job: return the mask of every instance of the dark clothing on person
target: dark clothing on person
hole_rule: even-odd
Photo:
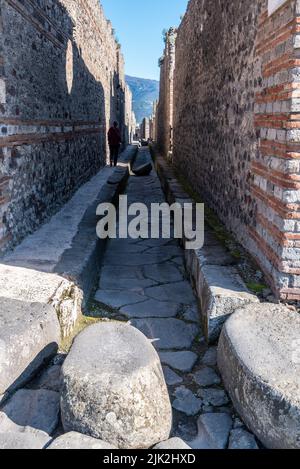
[[[115,126],[114,126],[109,129],[108,136],[108,141],[110,149],[110,164],[114,163],[114,166],[118,165],[117,164],[119,153],[121,142],[121,134],[119,128]]]
[[[116,146],[121,144],[121,135],[120,131],[118,127],[111,127],[109,130],[108,135],[108,139],[109,145]]]
[[[118,159],[120,147],[120,144],[117,145],[109,145],[110,151],[110,161],[111,167],[113,163],[115,167],[116,166],[117,166]]]

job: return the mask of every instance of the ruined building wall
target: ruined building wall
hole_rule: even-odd
[[[117,119],[123,125],[124,113],[124,81],[123,58],[114,37],[111,25],[106,19],[98,0],[41,0],[37,2],[30,0],[0,0],[0,172],[1,197],[0,201],[1,231],[0,244],[2,251],[16,244],[67,201],[77,188],[91,177],[106,161],[106,134],[110,121]]]
[[[258,261],[274,290],[281,298],[300,299],[300,179],[299,88],[299,17],[300,9],[298,0],[280,1],[251,0],[241,1],[191,0],[186,14],[179,29],[176,44],[176,64],[174,82],[174,163],[205,201]],[[275,3],[279,8],[269,16],[267,7]]]
[[[175,43],[177,31],[171,27],[165,36],[165,48],[163,57],[160,60],[160,88],[159,101],[157,107],[156,138],[158,147],[163,154],[169,158],[172,159],[173,143],[173,84],[175,64]]]

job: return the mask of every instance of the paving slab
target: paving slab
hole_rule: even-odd
[[[168,365],[174,369],[179,371],[186,372],[191,372],[197,361],[198,357],[194,352],[188,351],[183,351],[181,352],[161,352],[159,353],[162,363]]]
[[[137,303],[141,303],[147,299],[143,295],[130,291],[98,290],[95,295],[95,300],[103,304],[104,304],[113,309],[118,309],[124,306]]]
[[[101,290],[119,290],[132,291],[143,290],[146,288],[157,285],[155,281],[148,279],[119,279],[115,277],[107,278],[101,276],[99,285]]]
[[[205,353],[201,361],[204,365],[211,366],[216,366],[217,364],[217,357],[218,351],[217,347],[210,347]]]
[[[120,268],[119,266],[112,266],[106,265],[108,266],[103,266],[101,269],[101,279],[108,281],[110,280],[123,279],[127,280],[128,279],[143,279],[144,277],[141,267],[129,266]]]
[[[153,345],[160,350],[170,350],[174,349],[181,350],[190,348],[199,331],[196,325],[187,324],[180,320],[171,318],[161,319],[154,319],[151,318],[147,319],[135,319],[132,321],[132,325],[143,332],[148,338],[154,340]]]
[[[229,446],[229,450],[257,450],[259,449],[255,438],[254,435],[243,429],[233,429],[230,435]]]
[[[229,401],[228,397],[224,391],[225,390],[211,388],[208,388],[204,389],[200,389],[197,394],[202,400],[204,405],[209,406],[207,405],[211,405],[215,407],[221,407],[226,405],[230,402]]]
[[[164,365],[163,370],[166,382],[168,386],[172,386],[181,384],[183,382],[183,378],[182,378],[176,373],[168,367]]]
[[[125,315],[129,318],[166,318],[175,317],[180,309],[181,306],[178,304],[162,302],[157,300],[148,299],[142,303],[134,304],[120,308],[120,312]]]
[[[145,290],[145,294],[148,296],[161,301],[171,301],[187,305],[194,302],[195,298],[190,284],[185,281],[176,283],[172,283],[160,286],[148,288]]]
[[[162,264],[146,266],[144,268],[144,273],[147,278],[154,280],[159,283],[179,282],[183,280],[183,276],[181,272],[172,264],[166,263],[167,264]]]
[[[39,368],[57,352],[58,346],[61,337],[58,319],[55,311],[53,307],[49,305],[38,303],[30,303],[0,297],[0,395],[4,395],[8,394],[28,381]]]
[[[197,398],[192,391],[183,386],[176,390],[175,395],[175,399],[172,404],[173,408],[189,416],[195,416],[201,411],[203,403],[201,399]]]
[[[206,367],[196,372],[193,377],[194,381],[200,386],[202,387],[206,387],[214,385],[217,385],[221,383],[221,379],[220,378],[215,371],[211,368]]]
[[[0,433],[11,432],[9,433],[22,432],[25,430],[34,432],[39,431],[50,434],[54,431],[58,424],[59,414],[59,393],[47,390],[39,390],[21,389],[15,393],[13,397],[9,400],[1,410],[0,415]]]
[[[192,441],[187,443],[194,449],[213,449],[217,450],[226,449],[229,440],[230,432],[232,428],[232,420],[230,416],[226,413],[208,413],[200,416],[198,420],[198,434],[196,438]]]

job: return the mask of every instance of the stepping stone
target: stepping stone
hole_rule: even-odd
[[[56,450],[100,450],[117,449],[116,447],[100,440],[79,433],[73,432],[69,432],[57,438],[51,443],[47,449]]]
[[[217,364],[217,347],[210,347],[206,353],[205,354],[202,360],[201,360],[204,365],[211,366],[216,366]]]
[[[54,355],[57,351],[60,340],[60,328],[57,316],[53,307],[49,305],[36,303],[30,303],[3,298],[1,297],[0,307],[0,396],[19,387],[31,378],[44,362]]]
[[[139,331],[127,324],[114,322],[96,324],[87,328],[77,336],[62,369],[63,383],[61,402],[62,423],[66,432],[75,431],[103,440],[121,449],[146,449],[161,441],[167,440],[170,435],[172,424],[172,411],[168,393],[159,358],[151,343]]]
[[[266,304],[253,304],[239,310],[226,322],[220,339],[218,357],[218,363],[225,386],[232,400],[237,412],[247,426],[263,444],[267,449],[300,449],[300,347],[299,343],[300,331],[300,315],[281,305]]]
[[[23,389],[16,392],[14,395],[2,409],[0,413],[0,433],[13,433],[25,431],[25,429],[34,432],[37,430],[50,434],[54,431],[58,424],[59,412],[59,402],[60,398],[59,393],[47,390],[35,390]]]
[[[224,391],[218,389],[210,388],[208,389],[202,389],[198,392],[199,398],[200,396],[203,401],[204,405],[211,405],[216,407],[220,407],[228,404],[229,400]]]
[[[202,401],[198,398],[188,389],[183,386],[176,390],[175,395],[176,398],[172,404],[173,408],[181,412],[186,414],[188,416],[194,416],[198,414],[201,410],[202,406]]]
[[[177,315],[181,305],[170,303],[162,302],[155,300],[148,299],[142,303],[135,304],[123,307],[120,310],[121,313],[126,315],[129,318],[167,318],[174,317]]]
[[[199,357],[195,353],[188,351],[184,351],[180,352],[160,352],[160,356],[162,363],[171,367],[179,371],[186,372],[191,372],[197,361]]]
[[[175,437],[176,438],[172,438],[164,442],[160,443],[152,448],[155,450],[186,450],[191,449],[182,439]]]
[[[196,325],[187,324],[182,321],[173,318],[159,319],[151,319],[135,319],[132,321],[132,325],[143,332],[148,338],[154,340],[153,345],[160,350],[169,350],[176,349],[180,350],[190,348],[199,331]]]
[[[183,379],[167,366],[164,366],[163,369],[164,374],[166,382],[168,386],[172,386],[181,384],[183,381]]]
[[[208,413],[200,416],[198,420],[198,436],[192,442],[188,442],[193,449],[210,449],[223,450],[227,448],[230,432],[232,428],[232,419],[228,414],[224,413]]]
[[[166,283],[182,281],[183,277],[179,270],[174,265],[170,264],[157,264],[159,265],[144,266],[144,272],[145,276],[159,283]]]
[[[217,385],[221,383],[221,379],[220,378],[215,371],[211,368],[206,367],[199,371],[195,373],[194,377],[193,378],[196,383],[200,386],[205,387],[215,385]]]
[[[230,435],[229,448],[231,450],[255,450],[259,449],[255,439],[254,435],[242,429],[233,429]]]
[[[152,164],[150,163],[146,163],[148,164],[145,164],[135,168],[133,171],[134,174],[139,177],[149,176],[151,173],[153,169]]]
[[[95,295],[95,300],[113,309],[118,309],[124,306],[131,304],[140,303],[145,301],[146,297],[137,293],[128,291],[118,291],[98,290]]]
[[[150,297],[162,301],[171,301],[183,304],[189,304],[195,302],[195,297],[192,289],[190,284],[186,280],[181,282],[168,284],[161,286],[152,287],[145,290],[145,294]]]
[[[39,450],[44,449],[47,444],[51,441],[51,437],[43,432],[30,433],[30,432],[9,432],[5,433],[0,433],[0,450]]]

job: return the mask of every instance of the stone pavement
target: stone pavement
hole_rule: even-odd
[[[149,338],[159,352],[173,407],[173,436],[181,438],[194,448],[257,448],[254,438],[235,415],[230,401],[224,390],[217,368],[217,347],[207,347],[201,328],[197,302],[185,271],[184,254],[176,239],[118,239],[109,241],[102,265],[98,289],[95,294],[95,302],[91,306],[90,314],[112,320],[129,321]],[[152,202],[165,202],[159,179],[153,169],[151,176],[143,177],[130,176],[127,188],[128,203],[143,202],[149,207]],[[150,159],[149,149],[141,148],[135,165],[143,164]]]

